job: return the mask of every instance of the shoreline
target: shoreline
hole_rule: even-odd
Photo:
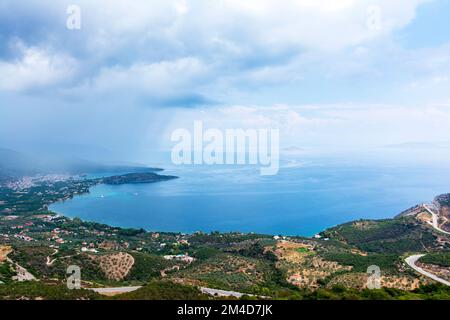
[[[340,225],[360,220],[374,221],[389,220],[395,219],[400,216],[405,212],[415,207],[414,206],[407,209],[403,209],[388,216],[389,217],[371,218],[363,217],[345,220],[322,227],[312,232],[302,234],[298,233],[280,232],[266,232],[264,231],[260,232],[251,230],[247,231],[236,229],[225,230],[223,231],[215,228],[211,228],[208,230],[199,228],[190,230],[182,229],[175,231],[171,228],[152,228],[136,225],[127,226],[119,222],[115,223],[106,221],[104,222],[99,219],[81,218],[78,213],[72,214],[52,208],[53,205],[60,203],[64,203],[68,200],[74,200],[75,196],[86,196],[91,194],[91,188],[103,185],[108,186],[113,186],[116,184],[106,184],[102,182],[106,177],[93,179],[87,179],[95,183],[90,186],[86,192],[75,194],[67,198],[58,200],[47,205],[47,210],[55,214],[72,219],[78,218],[86,222],[103,224],[111,227],[125,229],[142,229],[148,232],[162,232],[169,233],[192,234],[199,232],[206,233],[206,234],[218,231],[225,234],[228,233],[255,234],[278,236],[295,237],[312,239],[317,235],[324,232],[329,229],[336,227]],[[163,180],[161,181],[154,181],[157,182],[165,182],[171,180]]]
[[[189,231],[159,230],[155,229],[155,230],[137,226],[129,227],[117,225],[110,223],[87,219],[82,219],[76,215],[72,216],[66,213],[55,210],[51,208],[54,204],[66,202],[68,200],[73,200],[77,196],[86,196],[91,194],[91,188],[103,185],[108,186],[118,186],[116,185],[106,184],[101,181],[97,181],[99,182],[90,186],[87,192],[76,194],[67,198],[58,200],[48,205],[47,209],[50,213],[64,217],[72,220],[78,218],[84,222],[104,224],[110,227],[122,229],[133,229],[137,230],[142,229],[149,233],[163,233],[184,234],[191,235],[199,232],[207,234],[218,231],[219,230],[211,230],[207,231],[203,230]],[[405,212],[414,208],[416,206],[413,206],[389,217],[376,219],[364,218],[343,221],[342,223],[333,224],[323,228],[309,236],[310,235],[292,234],[288,234],[280,233],[280,234],[250,231],[248,232],[236,230],[224,231],[219,231],[222,234],[259,234],[269,236],[274,236],[297,238],[313,239],[318,235],[329,229],[337,227],[337,226],[361,220],[370,221],[392,220],[398,218]],[[166,181],[157,181],[161,183]]]

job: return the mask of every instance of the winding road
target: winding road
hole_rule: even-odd
[[[405,259],[405,262],[413,269],[417,272],[429,278],[446,285],[450,287],[450,282],[443,279],[429,272],[428,272],[421,268],[416,265],[417,261],[421,258],[425,256],[427,254],[421,254],[417,255],[409,256],[409,257]],[[450,235],[450,233],[440,228],[438,222],[439,218],[437,214],[432,211],[428,206],[424,204],[423,207],[431,214],[432,218],[432,222],[431,224],[436,231],[443,233],[447,235]]]
[[[425,276],[430,278],[436,281],[444,284],[448,286],[450,286],[450,282],[447,281],[429,272],[428,272],[421,268],[416,265],[416,262],[426,254],[421,254],[419,255],[414,255],[409,257],[405,259],[405,261],[411,268]]]
[[[46,261],[46,265],[48,266],[52,266],[53,264],[57,259],[58,258],[56,258],[52,260],[51,257],[52,256],[56,255],[59,251],[56,249],[54,249],[54,252],[49,256],[47,256]]]
[[[438,220],[439,220],[438,215],[431,210],[427,205],[423,205],[424,208],[431,214],[432,218],[432,224],[433,228],[439,232],[443,233],[447,235],[450,235],[450,232],[443,230],[439,227]]]

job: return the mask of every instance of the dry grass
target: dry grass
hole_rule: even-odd
[[[8,246],[0,246],[0,263],[1,263],[6,260],[8,254],[12,252],[12,248]]]
[[[367,230],[372,229],[372,228],[377,226],[377,224],[375,222],[371,221],[356,221],[358,222],[354,222],[353,225],[354,228],[360,230]]]
[[[342,274],[335,277],[327,284],[327,287],[330,288],[336,285],[342,285],[349,288],[354,288],[360,290],[367,288],[368,279],[368,275],[364,273],[345,273],[347,274]],[[420,279],[404,276],[381,276],[381,286],[388,288],[395,288],[405,290],[413,290],[419,287],[420,283]]]
[[[199,286],[212,287],[236,291],[248,289],[265,281],[269,270],[265,264],[255,259],[244,257],[236,255],[228,254],[218,256],[207,260],[194,266],[176,273],[171,276],[171,280],[177,283]]]
[[[290,263],[303,263],[308,256],[313,253],[313,247],[310,245],[300,243],[285,241],[278,241],[274,253],[280,261],[284,261]]]
[[[328,261],[318,257],[313,257],[303,265],[289,270],[288,273],[288,282],[299,287],[304,288],[318,288],[318,281],[327,277],[337,272],[344,271],[349,271],[353,268],[349,266],[343,266],[333,261]]]
[[[442,229],[446,231],[450,232],[450,207],[446,206],[442,206],[440,211],[440,215],[443,221],[443,223],[441,226]]]
[[[416,215],[416,219],[423,223],[431,223],[432,221],[432,217],[430,213],[426,211],[422,211]]]
[[[134,264],[134,257],[127,253],[122,252],[114,254],[105,255],[98,258],[99,262],[99,265],[101,269],[105,274],[108,279],[117,281],[122,280],[127,276]]]
[[[425,264],[420,262],[416,264],[426,271],[427,271],[439,277],[448,281],[450,281],[450,269],[445,267],[431,264]]]
[[[335,262],[323,260],[315,255],[314,247],[309,244],[285,241],[279,241],[276,246],[275,253],[279,260],[277,267],[285,271],[287,275],[287,281],[292,284],[302,288],[316,288],[319,286],[318,281],[325,278],[334,273],[345,270],[351,270],[351,267],[344,267]]]

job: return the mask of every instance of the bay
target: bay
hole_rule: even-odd
[[[260,176],[258,168],[252,167],[200,166],[170,167],[161,174],[179,175],[179,179],[151,184],[99,185],[91,189],[90,194],[82,195],[69,200],[51,205],[49,209],[70,217],[78,217],[84,220],[104,223],[115,226],[141,228],[152,231],[182,232],[189,233],[197,231],[252,232],[279,235],[297,235],[310,236],[328,227],[358,219],[373,219],[390,218],[404,210],[419,203],[431,201],[436,195],[450,191],[450,171],[444,167],[422,166],[395,166],[324,164],[304,163],[292,161],[283,164],[277,176]]]

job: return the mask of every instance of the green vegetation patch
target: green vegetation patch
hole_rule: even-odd
[[[53,255],[54,250],[50,248],[37,246],[26,246],[22,247],[17,247],[10,255],[11,259],[26,269],[35,276],[39,278],[65,279],[68,266],[75,265],[81,267],[82,279],[85,280],[101,280],[105,279],[105,276],[94,257],[83,253],[78,253],[74,250],[63,250],[56,255]],[[56,259],[51,265],[47,265],[47,257],[49,257],[50,261]]]
[[[408,252],[414,252],[421,251],[426,247],[431,249],[436,246],[435,237],[429,230],[423,227],[410,218],[400,218],[398,219],[371,221],[363,220],[344,224],[328,230],[324,232],[325,236],[338,240],[357,247],[362,250],[367,252],[393,254],[402,254]]]
[[[353,267],[352,272],[366,272],[369,266],[376,265],[380,267],[384,271],[396,271],[396,265],[399,261],[399,257],[394,254],[371,254],[364,256],[356,254],[341,252],[328,252],[321,254],[323,258],[330,261],[335,261],[340,264]]]
[[[35,300],[33,299],[46,300],[86,300],[99,299],[102,297],[95,292],[88,290],[69,290],[64,284],[47,284],[40,281],[28,281],[26,282],[15,282],[10,284],[0,285],[0,300],[19,300],[28,299]]]
[[[133,252],[131,253],[135,260],[134,264],[130,272],[127,276],[125,280],[148,281],[155,278],[160,276],[161,271],[174,265],[172,261],[165,260],[163,257],[151,254]]]
[[[1,264],[0,265],[0,282],[6,283],[10,283],[12,281],[12,277],[16,275],[16,273],[13,268],[11,264],[7,261],[5,261]]]
[[[127,293],[115,297],[112,299],[127,300],[204,300],[208,299],[208,296],[204,295],[196,288],[189,286],[181,285],[166,281],[152,281],[143,287],[133,292]]]
[[[202,260],[206,260],[210,258],[212,258],[222,253],[221,252],[221,251],[215,248],[209,247],[204,247],[202,246],[194,252],[193,256],[197,259]]]
[[[432,254],[428,254],[421,258],[420,259],[419,261],[425,264],[429,264],[441,266],[441,267],[450,268],[450,253],[430,253]]]
[[[189,268],[176,273],[172,277],[190,282],[202,283],[205,286],[213,288],[230,290],[251,293],[260,292],[261,290],[265,291],[269,288],[274,288],[279,286],[279,282],[282,277],[276,269],[273,263],[267,260],[257,259],[242,256],[234,254],[228,254],[222,253],[214,256],[204,261],[200,261],[192,264]]]

